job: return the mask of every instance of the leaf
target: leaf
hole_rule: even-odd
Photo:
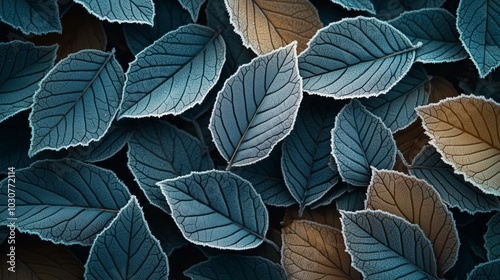
[[[283,228],[282,264],[286,271],[289,279],[362,279],[362,275],[351,266],[351,257],[345,251],[344,239],[340,230],[335,228],[309,221],[295,221]]]
[[[331,0],[332,2],[340,5],[346,9],[349,10],[359,11],[363,11],[367,12],[371,14],[375,14],[375,10],[373,4],[368,0]]]
[[[62,29],[60,21],[58,8],[56,0],[38,1],[40,0],[19,0],[15,1],[7,0],[1,0],[0,5],[3,9],[0,9],[0,20],[19,30],[25,34],[30,34],[30,33],[38,35],[53,32],[61,33]]]
[[[361,272],[364,278],[396,279],[400,278],[413,279],[437,279],[436,259],[430,242],[420,228],[396,216],[379,210],[365,210],[353,212],[341,212],[341,219],[343,227],[343,234],[344,240],[350,240],[346,243],[347,251],[353,259],[351,265]]]
[[[184,7],[183,8],[187,10],[191,16],[193,22],[196,22],[198,19],[199,12],[201,7],[205,1],[206,0],[179,0],[180,4]]]
[[[299,53],[307,47],[307,44],[310,39],[322,25],[315,7],[308,0],[284,0],[280,1],[274,0],[269,1],[261,0],[225,0],[226,5],[230,16],[230,20],[236,31],[241,37],[243,41],[243,45],[250,48],[257,54],[262,55],[286,46],[297,40],[297,51]]]
[[[498,213],[491,217],[487,224],[487,230],[484,236],[485,242],[485,246],[487,253],[488,260],[500,259],[500,212],[496,212]]]
[[[422,126],[422,123],[420,119],[417,119],[413,124],[402,130],[398,131],[394,134],[394,138],[398,147],[407,163],[411,163],[421,150],[424,146],[428,144],[429,140],[428,136],[424,133],[425,131]]]
[[[87,11],[101,20],[106,20],[110,22],[123,23],[135,23],[153,25],[153,18],[155,14],[154,4],[152,0],[109,0],[105,1],[91,0],[75,0],[74,2],[83,6]]]
[[[316,201],[312,204],[311,205],[311,209],[315,209],[322,206],[326,206],[331,204],[334,200],[339,198],[343,195],[348,191],[348,184],[343,182],[339,182],[331,188],[324,196]]]
[[[267,54],[257,57],[248,64],[242,65],[235,74],[226,81],[223,88],[218,94],[210,122],[209,127],[215,144],[220,153],[228,163],[227,170],[234,166],[241,166],[254,163],[268,156],[275,145],[289,134],[292,129],[302,97],[302,81],[298,73],[296,54],[296,44],[294,43]]]
[[[181,26],[191,23],[191,19],[189,13],[181,7],[178,1],[153,0],[156,14],[154,18],[154,22],[152,26],[147,25],[129,24],[124,24],[123,29],[126,42],[132,53],[135,55],[161,37],[165,34],[176,29]]]
[[[156,184],[159,181],[166,179],[172,179],[176,177],[189,174],[192,171],[201,171],[214,168],[209,156],[203,154],[202,146],[198,140],[185,132],[178,129],[172,125],[162,121],[152,121],[144,124],[137,130],[129,141],[128,160],[128,166],[134,176],[136,181],[150,202],[167,213],[171,213],[169,207],[160,189]]]
[[[162,181],[158,183],[169,204],[175,221],[186,239],[192,243],[221,249],[243,250],[256,247],[262,243],[268,228],[268,212],[261,198],[255,191],[249,182],[230,172],[212,170],[205,172],[193,172],[188,175]]]
[[[354,190],[350,190],[343,194],[343,195],[336,199],[336,206],[338,210],[349,211],[353,211],[362,210],[366,207],[364,207],[364,203],[366,199],[366,192],[367,192],[366,188],[362,188],[356,187],[355,188]]]
[[[0,43],[0,123],[8,118],[20,112],[29,108],[32,104],[33,96],[38,87],[38,83],[53,66],[57,49],[57,45],[39,47],[32,44],[18,41],[14,41],[7,43]]]
[[[374,18],[358,17],[345,19],[333,23],[322,29],[312,38],[307,49],[298,58],[300,73],[304,81],[304,90],[309,93],[339,99],[376,96],[387,92],[404,77],[412,65],[415,57],[415,50],[419,47],[413,45],[405,35],[390,25]]]
[[[460,35],[460,39],[465,49],[469,54],[474,64],[479,72],[479,76],[483,78],[500,65],[500,34],[497,32],[500,27],[500,21],[497,19],[500,12],[500,8],[496,2],[484,0],[461,0],[457,10],[457,28]]]
[[[152,235],[136,197],[132,196],[128,203],[122,208],[116,217],[103,232],[98,235],[90,251],[89,256],[85,265],[85,279],[100,279],[104,278],[113,279],[166,279],[168,275],[168,261],[167,256],[163,253],[159,241]]]
[[[180,248],[186,245],[191,244],[183,236],[181,232],[175,223],[172,217],[164,212],[158,208],[154,206],[146,204],[144,207],[145,217],[146,221],[150,228],[152,234],[158,239],[163,250],[167,256],[171,256],[175,249]]]
[[[338,112],[331,102],[324,105],[318,102],[310,102],[307,106],[303,105],[299,111],[297,119],[294,128],[290,134],[283,142],[281,164],[284,180],[288,189],[294,198],[300,204],[299,215],[303,212],[305,207],[310,205],[322,197],[338,182],[339,178],[338,171],[330,169],[328,165],[331,151],[330,144],[330,133],[334,126],[335,117]]]
[[[127,78],[125,83],[124,96],[120,111],[119,118],[128,117],[136,118],[147,117],[158,117],[168,114],[177,115],[202,102],[206,95],[217,81],[225,60],[225,46],[224,41],[220,35],[207,27],[195,24],[188,24],[166,34],[159,39],[153,44],[136,55],[136,59],[132,62],[126,74]]]
[[[32,156],[43,150],[58,150],[72,146],[87,145],[91,142],[100,140],[108,130],[116,114],[121,98],[121,92],[123,85],[123,74],[122,69],[115,57],[114,52],[106,53],[95,50],[86,50],[73,54],[61,61],[41,80],[39,90],[35,93],[33,107],[29,118],[32,135],[29,155]]]
[[[500,259],[496,259],[498,260],[492,260],[488,262],[477,265],[468,275],[467,278],[469,280],[485,280],[498,278],[500,275]]]
[[[332,132],[332,154],[337,162],[340,175],[343,181],[356,186],[366,186],[370,183],[371,172],[370,167],[372,166],[378,169],[391,169],[394,165],[396,153],[396,144],[389,129],[383,124],[382,120],[366,110],[358,101],[353,100],[342,109],[335,119],[335,126]]]
[[[270,156],[254,164],[234,169],[233,172],[250,182],[266,204],[279,207],[287,207],[295,203],[294,199],[291,195],[286,186],[283,177],[281,169],[281,146],[278,142],[278,146],[271,152]]]
[[[428,8],[414,11],[405,12],[397,18],[388,22],[393,26],[402,32],[415,44],[421,41],[422,47],[417,50],[416,60],[425,63],[438,63],[458,61],[467,58],[467,54],[459,40],[459,35],[455,25],[456,19],[451,13],[444,9],[436,8]]]
[[[332,227],[341,230],[340,214],[334,203],[326,206],[319,207],[315,209],[310,208],[306,208],[301,216],[299,218],[298,211],[298,205],[296,205],[289,207],[285,210],[285,215],[283,219],[282,226],[286,227],[296,220],[305,220]]]
[[[459,96],[453,84],[444,78],[439,76],[433,76],[425,90],[429,93],[429,103],[436,103],[445,98]]]
[[[414,176],[426,181],[435,188],[442,198],[445,203],[452,207],[458,207],[461,211],[465,211],[471,214],[478,213],[490,212],[494,210],[500,209],[500,203],[498,198],[492,195],[486,194],[471,184],[464,181],[463,176],[454,173],[454,169],[442,161],[440,154],[430,145],[424,147],[420,153],[415,158],[408,171]]]
[[[258,256],[249,256],[227,255],[222,254],[215,257],[211,257],[206,261],[197,264],[184,271],[184,275],[193,279],[201,280],[206,279],[230,280],[235,279],[257,279],[268,280],[281,279],[285,280],[286,278],[285,272],[281,266],[266,259]]]
[[[393,133],[397,131],[405,128],[417,119],[417,115],[414,109],[418,106],[427,104],[428,99],[428,95],[424,90],[424,86],[428,79],[425,69],[418,64],[410,70],[406,76],[400,81],[386,94],[379,96],[359,100],[366,108],[366,109],[382,119],[385,124]]]
[[[437,260],[438,274],[443,275],[454,265],[458,257],[458,251],[460,244],[455,222],[452,215],[443,203],[438,193],[429,185],[424,181],[393,171],[372,169],[372,181],[368,187],[367,198],[365,202],[366,209],[378,210],[382,210],[400,217],[404,218],[411,223],[419,226],[430,240]]]
[[[388,20],[392,19],[396,17],[405,11],[418,10],[428,8],[437,8],[443,5],[446,0],[394,0],[390,1],[382,0],[371,0],[374,6],[376,13],[377,18],[384,20]]]
[[[16,170],[15,186],[16,190],[16,226],[19,231],[39,235],[42,239],[67,245],[77,244],[84,245],[91,245],[95,237],[116,215],[121,207],[125,205],[130,197],[130,193],[124,184],[110,171],[91,165],[72,160],[45,160],[36,162],[27,168]],[[0,181],[1,189],[1,201],[7,201],[7,179]],[[7,205],[3,203],[0,207],[3,213],[7,213]],[[5,220],[0,223],[5,226],[9,221]]]
[[[486,193],[500,195],[500,105],[492,100],[487,100],[481,97],[463,95],[458,97],[445,99],[439,103],[417,108],[417,112],[421,118],[426,132],[431,138],[431,144],[436,147],[445,162],[453,166],[456,173],[464,175],[465,179]]]

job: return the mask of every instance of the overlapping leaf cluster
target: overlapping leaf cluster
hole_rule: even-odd
[[[494,71],[500,64],[500,7],[493,1],[454,0],[446,1],[370,1],[242,0],[175,1],[171,0],[39,1],[0,1],[0,20],[8,26],[10,41],[0,43],[0,130],[0,173],[15,167],[17,231],[37,235],[48,243],[35,240],[45,250],[58,252],[56,259],[34,261],[32,248],[21,247],[18,259],[24,263],[19,272],[34,278],[46,273],[91,279],[166,279],[171,272],[195,279],[369,279],[478,277],[498,274],[500,255],[500,79]],[[207,258],[180,273],[168,265],[176,260],[174,249],[190,244]],[[473,214],[488,220],[483,241],[468,236],[467,228]],[[91,246],[83,265],[57,244]],[[8,177],[1,181],[1,225],[7,225]],[[136,189],[103,166],[124,165],[126,173],[135,179]],[[438,69],[466,68],[469,58],[472,62],[467,70],[446,75]],[[479,247],[485,250],[474,259],[467,256]],[[126,150],[127,164],[116,160]],[[7,265],[2,253],[0,266]],[[5,233],[0,240],[6,249]]]

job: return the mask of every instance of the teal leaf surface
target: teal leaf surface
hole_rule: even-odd
[[[194,243],[211,247],[223,249],[243,250],[256,247],[266,240],[265,236],[268,229],[268,212],[261,198],[253,188],[249,182],[230,172],[213,170],[206,172],[194,172],[189,175],[166,180],[158,183],[169,204],[175,221],[181,230],[185,238]]]
[[[140,187],[144,192],[149,201],[156,206],[170,214],[169,208],[161,189],[155,184],[159,181],[169,179],[188,174],[192,171],[201,171],[208,170],[213,168],[213,164],[208,154],[203,155],[203,150],[199,141],[187,133],[166,122],[155,120],[141,126],[129,141],[128,162],[128,166]]]
[[[8,43],[0,43],[0,122],[1,122],[21,111],[28,109],[32,104],[33,96],[38,88],[38,83],[53,66],[56,57],[57,45],[47,46],[36,46],[31,43],[17,41],[13,41]]]
[[[343,194],[335,200],[337,209],[345,211],[353,211],[362,210],[365,208],[365,204],[367,189],[365,188],[355,187],[355,189],[349,190]]]
[[[353,100],[345,106],[337,116],[335,122],[335,126],[332,132],[332,154],[337,162],[340,175],[345,182],[357,186],[368,186],[371,176],[371,166],[380,169],[390,169],[394,166],[397,148],[391,132],[380,119],[365,109],[358,100]]]
[[[483,78],[500,65],[500,33],[497,31],[500,30],[500,6],[497,1],[481,0],[460,0],[457,12],[457,27],[460,34],[460,39],[465,49],[469,54],[474,64],[479,72],[479,76]]]
[[[328,165],[330,160],[331,150],[330,142],[331,136],[331,131],[334,127],[335,117],[339,110],[335,110],[331,103],[318,100],[324,104],[317,102],[311,102],[306,105],[301,106],[295,124],[294,128],[288,137],[283,140],[281,165],[284,178],[287,187],[292,195],[299,205],[299,215],[301,215],[305,207],[310,205],[325,195],[339,180],[339,175],[337,170],[332,170]]]
[[[10,0],[0,0],[0,20],[19,30],[25,34],[31,34],[39,35],[54,32],[61,33],[62,29],[57,2],[56,0],[48,0],[44,1],[36,0],[18,0],[14,1]]]
[[[244,256],[221,255],[210,258],[206,261],[193,266],[184,272],[184,275],[194,280],[208,280],[213,279],[222,280],[245,279],[274,280],[287,279],[285,272],[280,265],[262,257],[256,256]]]
[[[488,262],[477,265],[467,276],[467,280],[483,280],[500,279],[500,259],[496,259]]]
[[[178,0],[183,7],[188,11],[192,18],[193,22],[196,22],[198,18],[199,12],[201,7],[205,1],[206,0]]]
[[[340,5],[346,9],[349,10],[361,11],[365,11],[371,13],[371,14],[375,14],[376,12],[372,3],[368,0],[331,0],[332,2]]]
[[[209,128],[217,148],[228,164],[228,169],[233,166],[242,166],[256,162],[268,156],[275,145],[289,134],[292,129],[302,97],[302,81],[298,73],[296,53],[296,42],[256,58],[249,63],[241,66],[236,73],[226,81],[223,88],[218,94],[210,122]]]
[[[106,20],[110,22],[125,23],[135,23],[153,25],[154,21],[153,20],[155,13],[154,4],[152,0],[82,0],[74,0],[74,2],[82,5],[88,12],[102,20]]]
[[[55,243],[91,245],[96,235],[103,230],[108,223],[116,216],[119,211],[129,200],[130,194],[125,185],[110,171],[91,165],[72,160],[46,160],[36,162],[27,168],[16,170],[16,179],[15,183],[16,193],[16,225],[19,231],[39,235],[42,239],[49,240]],[[3,201],[7,201],[7,179],[0,182],[1,192],[0,197]],[[0,210],[7,213],[7,204],[1,204]],[[7,220],[3,220],[2,224],[7,224]]]
[[[383,211],[364,210],[355,212],[341,212],[342,231],[346,245],[346,251],[352,256],[352,265],[363,274],[365,279],[437,279],[437,269],[436,260],[431,243],[422,230],[416,225],[412,224],[401,218]]]
[[[358,100],[365,106],[368,111],[381,118],[384,123],[393,133],[407,127],[417,119],[417,115],[415,109],[418,106],[427,104],[429,95],[424,89],[426,83],[429,79],[424,68],[419,65],[415,65],[402,80],[395,85],[388,93],[383,95],[366,99]]]
[[[132,53],[135,55],[161,37],[165,34],[176,29],[181,26],[191,23],[191,21],[189,13],[183,9],[181,5],[176,1],[155,0],[154,2],[156,15],[155,14],[153,26],[133,24],[125,24],[123,28],[126,42]]]
[[[215,84],[218,79],[225,60],[225,44],[220,34],[207,27],[195,24],[188,24],[166,34],[159,39],[153,44],[137,54],[136,59],[131,63],[126,75],[127,79],[125,83],[124,97],[118,118],[129,117],[135,118],[148,117],[158,117],[169,114],[177,115],[202,102],[209,91]]]
[[[32,130],[31,144],[29,153],[30,157],[43,150],[58,150],[72,146],[87,145],[91,142],[100,140],[108,130],[118,110],[121,98],[124,81],[123,71],[115,57],[114,52],[107,53],[96,50],[84,50],[67,57],[59,62],[41,81],[39,90],[35,93],[33,106],[29,119]]]
[[[487,226],[487,231],[484,236],[485,242],[485,247],[487,251],[488,260],[500,259],[500,211],[488,221]]]
[[[311,204],[311,209],[315,209],[322,206],[326,206],[331,204],[334,200],[339,199],[348,191],[348,184],[340,181],[334,186],[322,197],[318,200]]]
[[[300,73],[304,82],[304,90],[310,93],[339,99],[375,96],[386,93],[409,71],[415,58],[415,50],[419,47],[413,45],[409,39],[401,32],[388,24],[374,18],[359,17],[346,19],[332,23],[319,31],[311,40],[307,49],[298,58]]]
[[[404,13],[397,18],[389,22],[393,26],[402,32],[415,44],[421,41],[422,45],[417,51],[416,56],[416,60],[425,63],[436,63],[451,62],[461,60],[467,58],[467,54],[459,39],[459,34],[456,28],[456,19],[451,13],[444,9],[433,8],[431,9],[423,9]]]
[[[426,145],[414,159],[409,169],[410,174],[420,179],[424,180],[434,187],[446,204],[452,207],[456,207],[471,214],[478,213],[489,212],[500,209],[500,202],[497,196],[483,193],[480,189],[465,181],[463,176],[455,173],[452,167],[442,161],[441,156],[431,145]]]
[[[422,9],[431,8],[439,8],[444,4],[446,0],[393,0],[389,1],[385,0],[371,0],[375,8],[376,12],[376,17],[383,20],[389,20],[394,18],[398,16],[402,13],[406,11],[418,10]]]
[[[167,256],[163,252],[159,242],[152,234],[146,221],[142,210],[135,196],[132,196],[128,203],[122,208],[116,217],[103,232],[98,235],[91,248],[85,267],[85,279],[167,279],[168,273],[168,261]]]

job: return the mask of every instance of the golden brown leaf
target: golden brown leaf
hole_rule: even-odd
[[[452,215],[442,201],[438,193],[429,185],[424,181],[398,172],[386,170],[377,170],[373,169],[371,182],[368,188],[366,204],[366,209],[382,210],[404,218],[410,222],[419,225],[429,239],[432,243],[437,261],[439,275],[442,275],[453,266],[458,255],[459,243],[458,235]]]
[[[442,156],[443,160],[455,168],[457,173],[463,174],[466,180],[480,188],[485,192],[496,195],[500,195],[500,105],[492,100],[487,100],[482,97],[464,95],[454,98],[449,98],[437,103],[417,108],[417,113],[423,121],[423,125],[427,133],[432,138],[431,142]]]
[[[425,131],[422,126],[421,120],[417,119],[416,121],[406,128],[402,130],[398,131],[394,134],[394,138],[396,142],[398,148],[402,153],[407,163],[411,164],[414,158],[429,141],[428,135],[425,135]]]
[[[230,16],[231,23],[235,26],[235,30],[242,38],[244,45],[252,48],[252,50],[258,54],[264,54],[289,44],[295,40],[298,42],[297,47],[298,54],[307,47],[307,43],[322,25],[315,7],[307,0],[225,0]]]
[[[436,103],[445,98],[450,97],[454,97],[458,95],[458,94],[455,88],[449,81],[442,77],[438,76],[433,76],[430,82],[426,86],[426,90],[429,94],[429,103]]]
[[[315,279],[362,279],[361,274],[351,266],[351,257],[345,250],[345,246],[341,230],[309,221],[301,220],[293,222],[282,230],[283,247],[282,248],[282,263],[289,279],[302,279],[306,280]]]

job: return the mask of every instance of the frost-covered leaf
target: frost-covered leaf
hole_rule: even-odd
[[[487,253],[488,260],[500,259],[500,211],[488,221],[486,234],[484,236],[485,242],[485,246]]]
[[[393,0],[389,1],[385,0],[370,0],[373,4],[376,11],[376,17],[383,20],[387,20],[392,19],[396,17],[405,11],[417,10],[429,8],[438,8],[443,5],[446,0]]]
[[[339,198],[343,195],[348,191],[348,184],[344,182],[339,182],[331,188],[325,195],[316,201],[312,204],[310,205],[311,209],[315,209],[322,206],[326,206],[331,204],[334,200]]]
[[[428,100],[428,95],[424,89],[425,84],[428,80],[427,74],[424,68],[419,65],[415,65],[401,81],[400,81],[386,94],[366,99],[360,99],[360,102],[371,112],[382,119],[385,124],[393,133],[408,126],[418,118],[415,110],[416,106],[426,105]]]
[[[299,213],[302,213],[305,207],[310,205],[322,197],[336,184],[339,179],[338,171],[331,169],[328,165],[330,160],[331,150],[330,140],[335,121],[335,117],[338,112],[332,103],[322,103],[316,102],[311,102],[306,105],[303,104],[300,108],[294,128],[290,134],[283,142],[281,164],[285,183],[294,199],[298,202],[300,207]]]
[[[429,140],[428,136],[425,133],[425,131],[422,126],[421,120],[417,119],[413,124],[402,130],[398,131],[393,135],[399,150],[403,156],[406,162],[411,164],[413,160],[418,154],[424,146],[428,144]]]
[[[72,160],[46,160],[37,162],[27,168],[16,170],[15,190],[16,194],[16,206],[15,213],[17,230],[38,235],[43,239],[49,240],[55,243],[91,245],[95,237],[117,214],[120,209],[128,202],[130,194],[126,186],[110,171],[91,165]],[[3,201],[7,201],[8,189],[7,190],[8,178],[0,182],[1,192],[0,197]],[[7,214],[7,204],[0,204],[0,210]],[[5,220],[0,223],[6,225],[9,220]]]
[[[149,123],[145,123],[137,130],[129,141],[128,160],[128,166],[140,187],[144,192],[149,201],[156,206],[170,214],[170,210],[161,190],[156,184],[158,181],[169,179],[188,174],[192,171],[202,171],[212,169],[213,165],[208,155],[204,155],[202,147],[199,141],[190,135],[168,123],[161,121],[155,120]]]
[[[332,132],[332,153],[338,166],[340,175],[345,182],[357,186],[368,186],[370,181],[371,173],[370,167],[372,166],[378,169],[391,169],[394,165],[396,153],[396,144],[389,129],[384,124],[381,119],[368,112],[358,101],[354,100],[345,106],[337,116],[335,122],[335,126]]]
[[[145,219],[141,208],[135,196],[132,196],[128,203],[122,208],[114,220],[97,237],[91,248],[85,267],[85,279],[167,279],[169,269],[167,256],[162,251],[159,241],[153,236]]]
[[[256,256],[249,256],[227,255],[222,254],[215,257],[210,257],[208,260],[195,265],[184,271],[184,275],[192,279],[201,280],[208,280],[212,279],[223,280],[244,279],[279,280],[285,280],[286,278],[285,272],[281,266],[262,257]]]
[[[307,0],[225,0],[226,5],[230,16],[230,20],[234,27],[236,32],[241,36],[244,45],[251,48],[256,54],[264,54],[288,45],[294,41],[297,41],[297,49],[299,53],[307,47],[307,44],[310,39],[322,25],[315,7]]]
[[[248,165],[267,157],[275,145],[289,134],[294,124],[299,105],[302,99],[302,81],[298,73],[296,53],[296,44],[294,43],[270,53],[256,58],[249,63],[240,67],[237,72],[226,81],[223,88],[218,94],[210,122],[209,128],[217,148],[221,154],[228,163],[228,167]]]
[[[206,172],[193,172],[188,175],[162,181],[158,183],[169,204],[175,221],[181,230],[185,238],[196,244],[223,249],[243,250],[256,247],[266,240],[265,236],[268,229],[268,212],[262,200],[253,188],[249,182],[230,172],[211,170]]]
[[[495,259],[497,260],[492,260],[488,262],[477,265],[467,276],[467,280],[482,280],[499,279],[500,275],[500,259]]]
[[[205,1],[206,0],[178,0],[183,7],[183,8],[187,10],[191,16],[193,22],[196,22],[198,19],[199,12],[201,7]]]
[[[452,207],[457,207],[461,210],[472,214],[479,212],[490,212],[494,210],[500,209],[500,203],[498,198],[492,195],[486,194],[471,184],[465,181],[463,176],[454,173],[454,169],[450,166],[441,160],[441,156],[432,146],[428,145],[416,156],[409,168],[409,172],[416,177],[426,181],[435,188],[442,198],[445,203]]]
[[[351,190],[349,187],[354,187],[348,185],[348,190],[335,200],[335,203],[338,210],[349,211],[354,211],[366,209],[364,203],[366,199],[367,188],[361,187],[355,187]]]
[[[426,132],[431,138],[431,143],[442,156],[444,161],[454,167],[458,174],[463,174],[465,179],[486,193],[500,195],[500,104],[482,97],[463,95],[458,97],[446,99],[438,103],[417,108],[417,112],[421,118]]]
[[[459,241],[458,234],[452,214],[443,203],[438,193],[429,185],[424,181],[394,171],[373,169],[371,182],[368,188],[367,197],[365,204],[367,209],[378,210],[382,210],[403,218],[411,223],[419,226],[430,240],[433,245],[433,249],[437,260],[438,274],[442,275],[454,265],[458,257]]]
[[[469,54],[474,64],[479,72],[479,76],[483,78],[500,65],[500,34],[498,31],[500,28],[500,6],[496,1],[482,0],[460,0],[457,12],[457,27],[460,34],[460,39],[466,50]]]
[[[152,0],[82,0],[74,0],[74,2],[82,5],[90,13],[102,20],[106,20],[110,22],[125,23],[133,23],[153,25],[154,21],[153,20],[155,13],[154,4]]]
[[[344,240],[348,240],[346,247],[353,260],[352,265],[362,273],[364,278],[397,279],[401,278],[412,279],[438,279],[436,261],[431,243],[420,228],[397,216],[378,210],[364,210],[355,212],[341,212],[342,217],[343,233]]]
[[[368,0],[331,0],[332,2],[340,5],[346,9],[348,10],[363,11],[373,14],[376,12],[372,3]]]
[[[113,52],[107,53],[96,50],[85,50],[74,54],[72,54],[58,63],[41,81],[39,90],[35,93],[33,107],[29,118],[32,135],[29,155],[32,156],[43,150],[58,150],[72,146],[87,145],[91,142],[100,140],[108,130],[117,112],[121,97],[124,80],[123,71]]]
[[[57,2],[56,0],[47,0],[43,1],[37,0],[18,0],[14,1],[10,0],[0,0],[0,20],[21,31],[26,34],[32,33],[38,35],[53,32],[61,33],[62,31],[61,23],[59,17],[59,12]]]
[[[362,275],[351,266],[351,257],[345,251],[344,239],[340,230],[332,227],[305,220],[297,220],[282,229],[283,242],[282,253],[282,263],[287,273],[288,279],[300,280],[319,279],[362,279]]]
[[[191,23],[191,19],[189,13],[183,9],[179,2],[175,0],[171,1],[159,0],[154,0],[155,10],[156,14],[154,18],[153,26],[134,24],[124,24],[123,28],[126,42],[131,51],[135,55],[138,53],[168,32],[174,30],[183,25]]]
[[[451,13],[444,9],[430,8],[432,9],[423,9],[407,12],[395,19],[389,22],[393,26],[402,32],[415,44],[421,41],[422,45],[417,51],[416,56],[416,60],[425,63],[434,63],[451,62],[461,60],[467,58],[467,53],[460,43],[458,31],[456,29],[456,19]]]
[[[410,70],[415,58],[415,51],[419,47],[413,45],[409,39],[401,32],[388,24],[374,18],[358,17],[345,19],[341,21],[332,23],[319,31],[311,40],[308,47],[299,57],[299,69],[304,81],[304,90],[310,93],[339,99],[376,96],[388,92]]]
[[[225,60],[225,44],[220,34],[207,27],[195,24],[188,24],[166,34],[138,54],[126,73],[127,79],[125,83],[124,97],[118,118],[129,117],[135,118],[148,117],[158,117],[169,114],[177,115],[202,102],[209,90],[214,86],[218,79]]]
[[[458,93],[454,86],[451,82],[444,78],[439,76],[432,76],[432,77],[425,90],[429,93],[429,103],[436,103],[445,98],[458,96]]]
[[[1,122],[21,111],[28,109],[32,104],[33,96],[38,88],[38,83],[53,66],[58,45],[46,46],[36,46],[32,44],[19,41],[13,41],[8,43],[0,43],[0,122]]]

